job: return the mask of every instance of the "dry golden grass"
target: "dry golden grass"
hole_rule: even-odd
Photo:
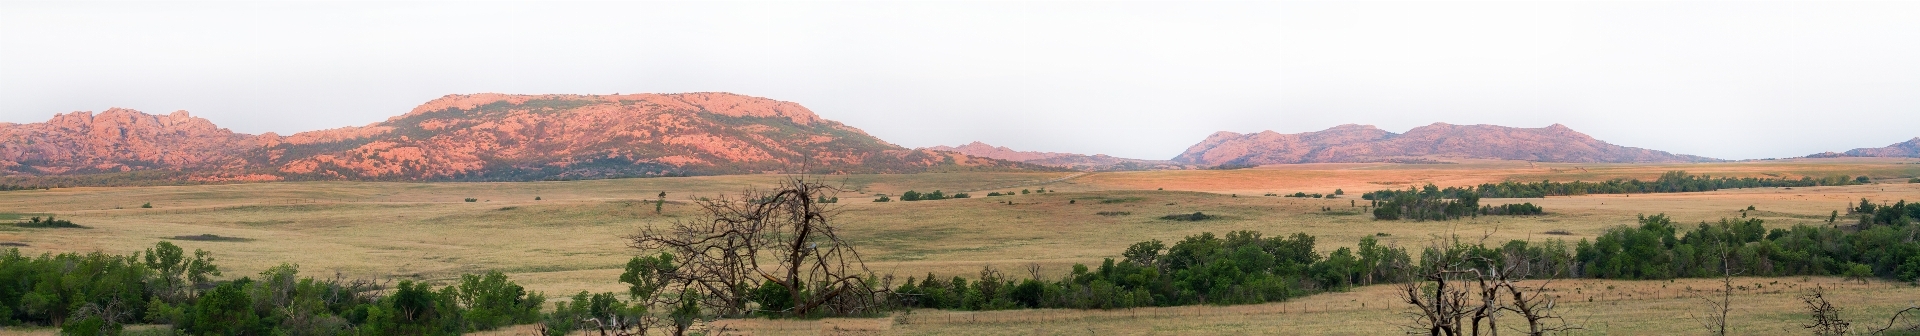
[[[1195,306],[1094,311],[1072,310],[1036,310],[979,312],[915,311],[902,317],[814,322],[753,320],[727,322],[755,327],[754,334],[821,334],[829,323],[850,330],[867,330],[883,334],[1024,335],[1153,335],[1157,334],[1378,335],[1403,333],[1409,310],[1399,299],[1393,286],[1370,286],[1347,292],[1317,295],[1282,303],[1234,306]],[[1705,316],[1701,296],[1720,286],[1719,279],[1681,279],[1672,281],[1558,280],[1549,286],[1561,299],[1558,309],[1569,323],[1584,328],[1570,334],[1621,334],[1632,335],[1705,333],[1695,316]],[[1799,325],[1807,319],[1798,297],[1814,286],[1827,287],[1830,300],[1844,309],[1842,317],[1854,321],[1856,329],[1884,326],[1889,315],[1920,300],[1920,286],[1882,282],[1862,284],[1831,277],[1735,278],[1736,286],[1745,286],[1730,299],[1736,308],[1729,315],[1734,334],[1752,335],[1807,334]],[[1505,326],[1522,327],[1514,316],[1508,314]]]
[[[1548,215],[1439,222],[1375,221],[1352,206],[1361,192],[1428,183],[1451,186],[1503,181],[1649,179],[1671,169],[1725,176],[1788,177],[1866,174],[1881,179],[1920,176],[1920,165],[1910,159],[1829,159],[1706,164],[1606,165],[1537,164],[1501,161],[1466,161],[1452,165],[1358,164],[1291,165],[1239,170],[1075,173],[976,173],[822,176],[818,179],[845,186],[837,225],[858,245],[874,271],[905,277],[935,273],[944,276],[976,274],[984,264],[1016,273],[1024,265],[1037,262],[1051,278],[1075,263],[1095,263],[1118,254],[1127,244],[1152,239],[1171,241],[1203,232],[1254,230],[1276,235],[1303,232],[1319,237],[1322,250],[1353,245],[1360,237],[1379,234],[1388,243],[1414,247],[1446,235],[1496,239],[1582,239],[1633,221],[1637,214],[1666,213],[1685,223],[1739,217],[1748,205],[1772,227],[1824,222],[1826,215],[1862,198],[1920,200],[1920,184],[1891,183],[1841,187],[1729,190],[1703,193],[1621,195],[1483,200],[1492,204],[1531,202],[1546,207]],[[618,266],[636,254],[621,237],[645,227],[693,215],[692,200],[773,185],[782,175],[735,176],[512,183],[401,183],[315,182],[124,188],[79,188],[0,193],[0,220],[15,214],[56,214],[91,229],[28,229],[0,226],[0,242],[23,243],[27,253],[82,251],[133,252],[169,237],[208,234],[251,239],[237,242],[173,241],[187,248],[214,251],[229,278],[250,275],[283,262],[299,264],[307,274],[445,280],[462,273],[499,270],[532,289],[561,297],[577,291],[617,291]],[[909,317],[905,325],[884,324],[889,333],[1023,334],[1136,333],[1218,333],[1311,331],[1374,333],[1396,310],[1374,310],[1372,302],[1362,312],[1285,316],[1261,310],[1287,305],[1176,308],[1097,312],[1066,311],[954,313],[974,318],[1084,315],[1085,320],[938,324],[931,313]],[[811,333],[882,328],[877,319],[842,321],[731,321],[741,329]],[[970,191],[975,198],[936,201],[872,203],[872,193],[897,194],[909,190]],[[1609,310],[1592,318],[1618,333],[1644,333],[1658,328],[1626,327],[1641,316]],[[1362,299],[1386,286],[1307,298],[1290,304]],[[1350,198],[1310,199],[1257,196],[1265,193],[1330,192],[1339,187]],[[1157,220],[1160,215],[1198,212],[1228,216],[1220,220],[1181,222]],[[1040,188],[1059,192],[986,198],[987,192]],[[665,214],[655,214],[649,201],[662,191],[669,192]],[[1204,318],[1152,317],[1189,310],[1209,313]],[[1767,308],[1754,311],[1778,318],[1792,311]],[[1652,300],[1645,307],[1656,316],[1666,301]],[[1691,328],[1690,324],[1647,322],[1674,328]],[[1098,212],[1130,212],[1125,216],[1101,216]]]

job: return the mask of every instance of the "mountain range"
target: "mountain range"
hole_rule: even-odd
[[[923,148],[929,150],[956,152],[972,156],[983,157],[1077,170],[1097,171],[1194,169],[1203,167],[1198,165],[1182,164],[1167,160],[1149,160],[1122,158],[1102,154],[1088,155],[1068,153],[1018,151],[1005,147],[998,147],[976,141],[959,147],[939,146]]]
[[[1325,162],[1424,162],[1449,158],[1524,160],[1548,162],[1704,162],[1721,160],[1609,144],[1561,125],[1533,128],[1435,123],[1397,134],[1366,125],[1341,125],[1322,131],[1291,134],[1217,132],[1168,161],[1066,153],[1026,152],[976,142],[954,147],[905,148],[882,140],[854,127],[825,119],[797,103],[726,93],[598,95],[517,95],[488,93],[443,96],[383,122],[287,135],[235,133],[183,111],[157,115],[126,109],[58,114],[44,123],[0,123],[0,177],[17,184],[58,180],[64,185],[297,180],[449,181],[500,181],[764,173],[848,174],[959,171],[1080,171],[1186,169]],[[1811,156],[1920,156],[1920,138],[1884,148],[1866,148]]]
[[[235,133],[182,111],[164,115],[151,115],[127,109],[59,114],[44,124],[0,124],[0,170],[10,175],[64,175],[159,171],[194,180],[406,180],[507,181],[652,176],[761,173],[904,173],[957,170],[1061,170],[1051,167],[937,151],[908,149],[881,140],[853,127],[822,118],[796,103],[724,93],[612,95],[517,95],[495,94],[450,95],[429,102],[383,122],[282,136],[272,133],[253,135]]]
[[[1831,152],[1809,155],[1809,158],[1859,157],[1920,157],[1920,137],[1916,137],[1907,141],[1892,144],[1886,147],[1874,148],[1859,148],[1840,153]]]
[[[1217,132],[1174,158],[1175,163],[1242,166],[1305,163],[1417,161],[1435,157],[1518,160],[1549,162],[1709,162],[1717,159],[1608,144],[1559,124],[1538,128],[1519,128],[1489,125],[1457,125],[1436,123],[1411,129],[1403,134],[1388,132],[1369,125],[1340,125],[1322,131],[1288,134],[1269,131],[1251,134]]]

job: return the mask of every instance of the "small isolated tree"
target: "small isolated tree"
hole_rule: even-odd
[[[838,189],[795,176],[769,191],[747,190],[738,199],[726,198],[699,202],[700,215],[629,236],[630,246],[639,250],[669,254],[678,264],[664,272],[664,286],[682,292],[670,304],[675,325],[682,324],[684,316],[711,314],[729,318],[756,314],[778,316],[848,316],[872,311],[880,301],[867,279],[873,275],[852,245],[841,239],[832,223],[837,211],[816,201],[819,195],[835,193]],[[786,294],[787,307],[769,307],[757,299],[770,292]]]

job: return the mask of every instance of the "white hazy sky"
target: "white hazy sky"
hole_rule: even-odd
[[[1880,146],[1920,136],[1920,2],[1128,2],[637,2],[606,3],[330,2],[105,3],[0,1],[0,122],[41,122],[55,113],[125,107],[158,114],[183,109],[242,133],[287,133],[377,122],[439,96],[456,93],[617,93],[724,91],[798,102],[821,114],[909,148],[980,141],[1016,148],[1156,159],[1170,158],[1215,131],[1314,131],[1345,123],[1371,124],[1396,133],[1435,122],[1537,127],[1560,123],[1616,144],[1731,159],[1779,157]]]

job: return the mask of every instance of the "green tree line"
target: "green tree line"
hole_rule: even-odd
[[[1415,194],[1422,197],[1457,199],[1466,195],[1472,195],[1482,198],[1542,198],[1548,196],[1567,196],[1593,194],[1615,194],[1697,192],[1742,188],[1836,186],[1859,184],[1865,182],[1845,175],[1820,178],[1806,177],[1791,179],[1715,177],[1707,175],[1692,175],[1682,171],[1667,171],[1654,181],[1643,181],[1636,179],[1615,179],[1602,182],[1554,182],[1550,181],[1489,183],[1475,186],[1438,188],[1432,185],[1404,190],[1381,190],[1363,194],[1362,198],[1368,200],[1389,200],[1403,194]]]
[[[1642,216],[1635,226],[1614,227],[1595,239],[1530,241],[1514,240],[1499,244],[1452,241],[1413,250],[1384,244],[1372,237],[1363,237],[1356,248],[1341,247],[1325,254],[1314,252],[1315,237],[1304,234],[1263,238],[1259,232],[1235,231],[1223,237],[1208,233],[1190,236],[1169,246],[1157,240],[1137,243],[1126,249],[1119,260],[1108,258],[1095,268],[1077,263],[1067,276],[1045,280],[1036,273],[1019,280],[989,267],[976,278],[927,276],[906,281],[891,292],[903,307],[972,310],[1039,308],[1103,309],[1202,304],[1243,304],[1269,302],[1360,285],[1403,282],[1444,260],[1484,260],[1483,268],[1516,263],[1524,265],[1518,278],[1666,279],[1686,277],[1716,277],[1726,273],[1754,276],[1810,275],[1890,278],[1908,282],[1920,280],[1920,243],[1910,238],[1920,234],[1920,225],[1912,225],[1912,213],[1886,223],[1838,227],[1801,225],[1768,230],[1761,219],[1723,219],[1715,223],[1703,222],[1684,230],[1666,215]],[[1875,214],[1895,206],[1875,206]],[[1903,210],[1915,207],[1900,201]]]
[[[296,265],[284,264],[252,276],[226,281],[212,280],[221,274],[210,253],[197,250],[190,254],[168,242],[160,242],[150,249],[129,255],[62,253],[30,257],[13,248],[0,252],[0,326],[58,326],[64,335],[118,335],[127,323],[167,324],[172,331],[195,335],[445,335],[536,322],[541,318],[544,297],[516,285],[499,272],[462,275],[457,284],[437,288],[425,283],[404,280],[392,289],[370,281],[301,276]]]

